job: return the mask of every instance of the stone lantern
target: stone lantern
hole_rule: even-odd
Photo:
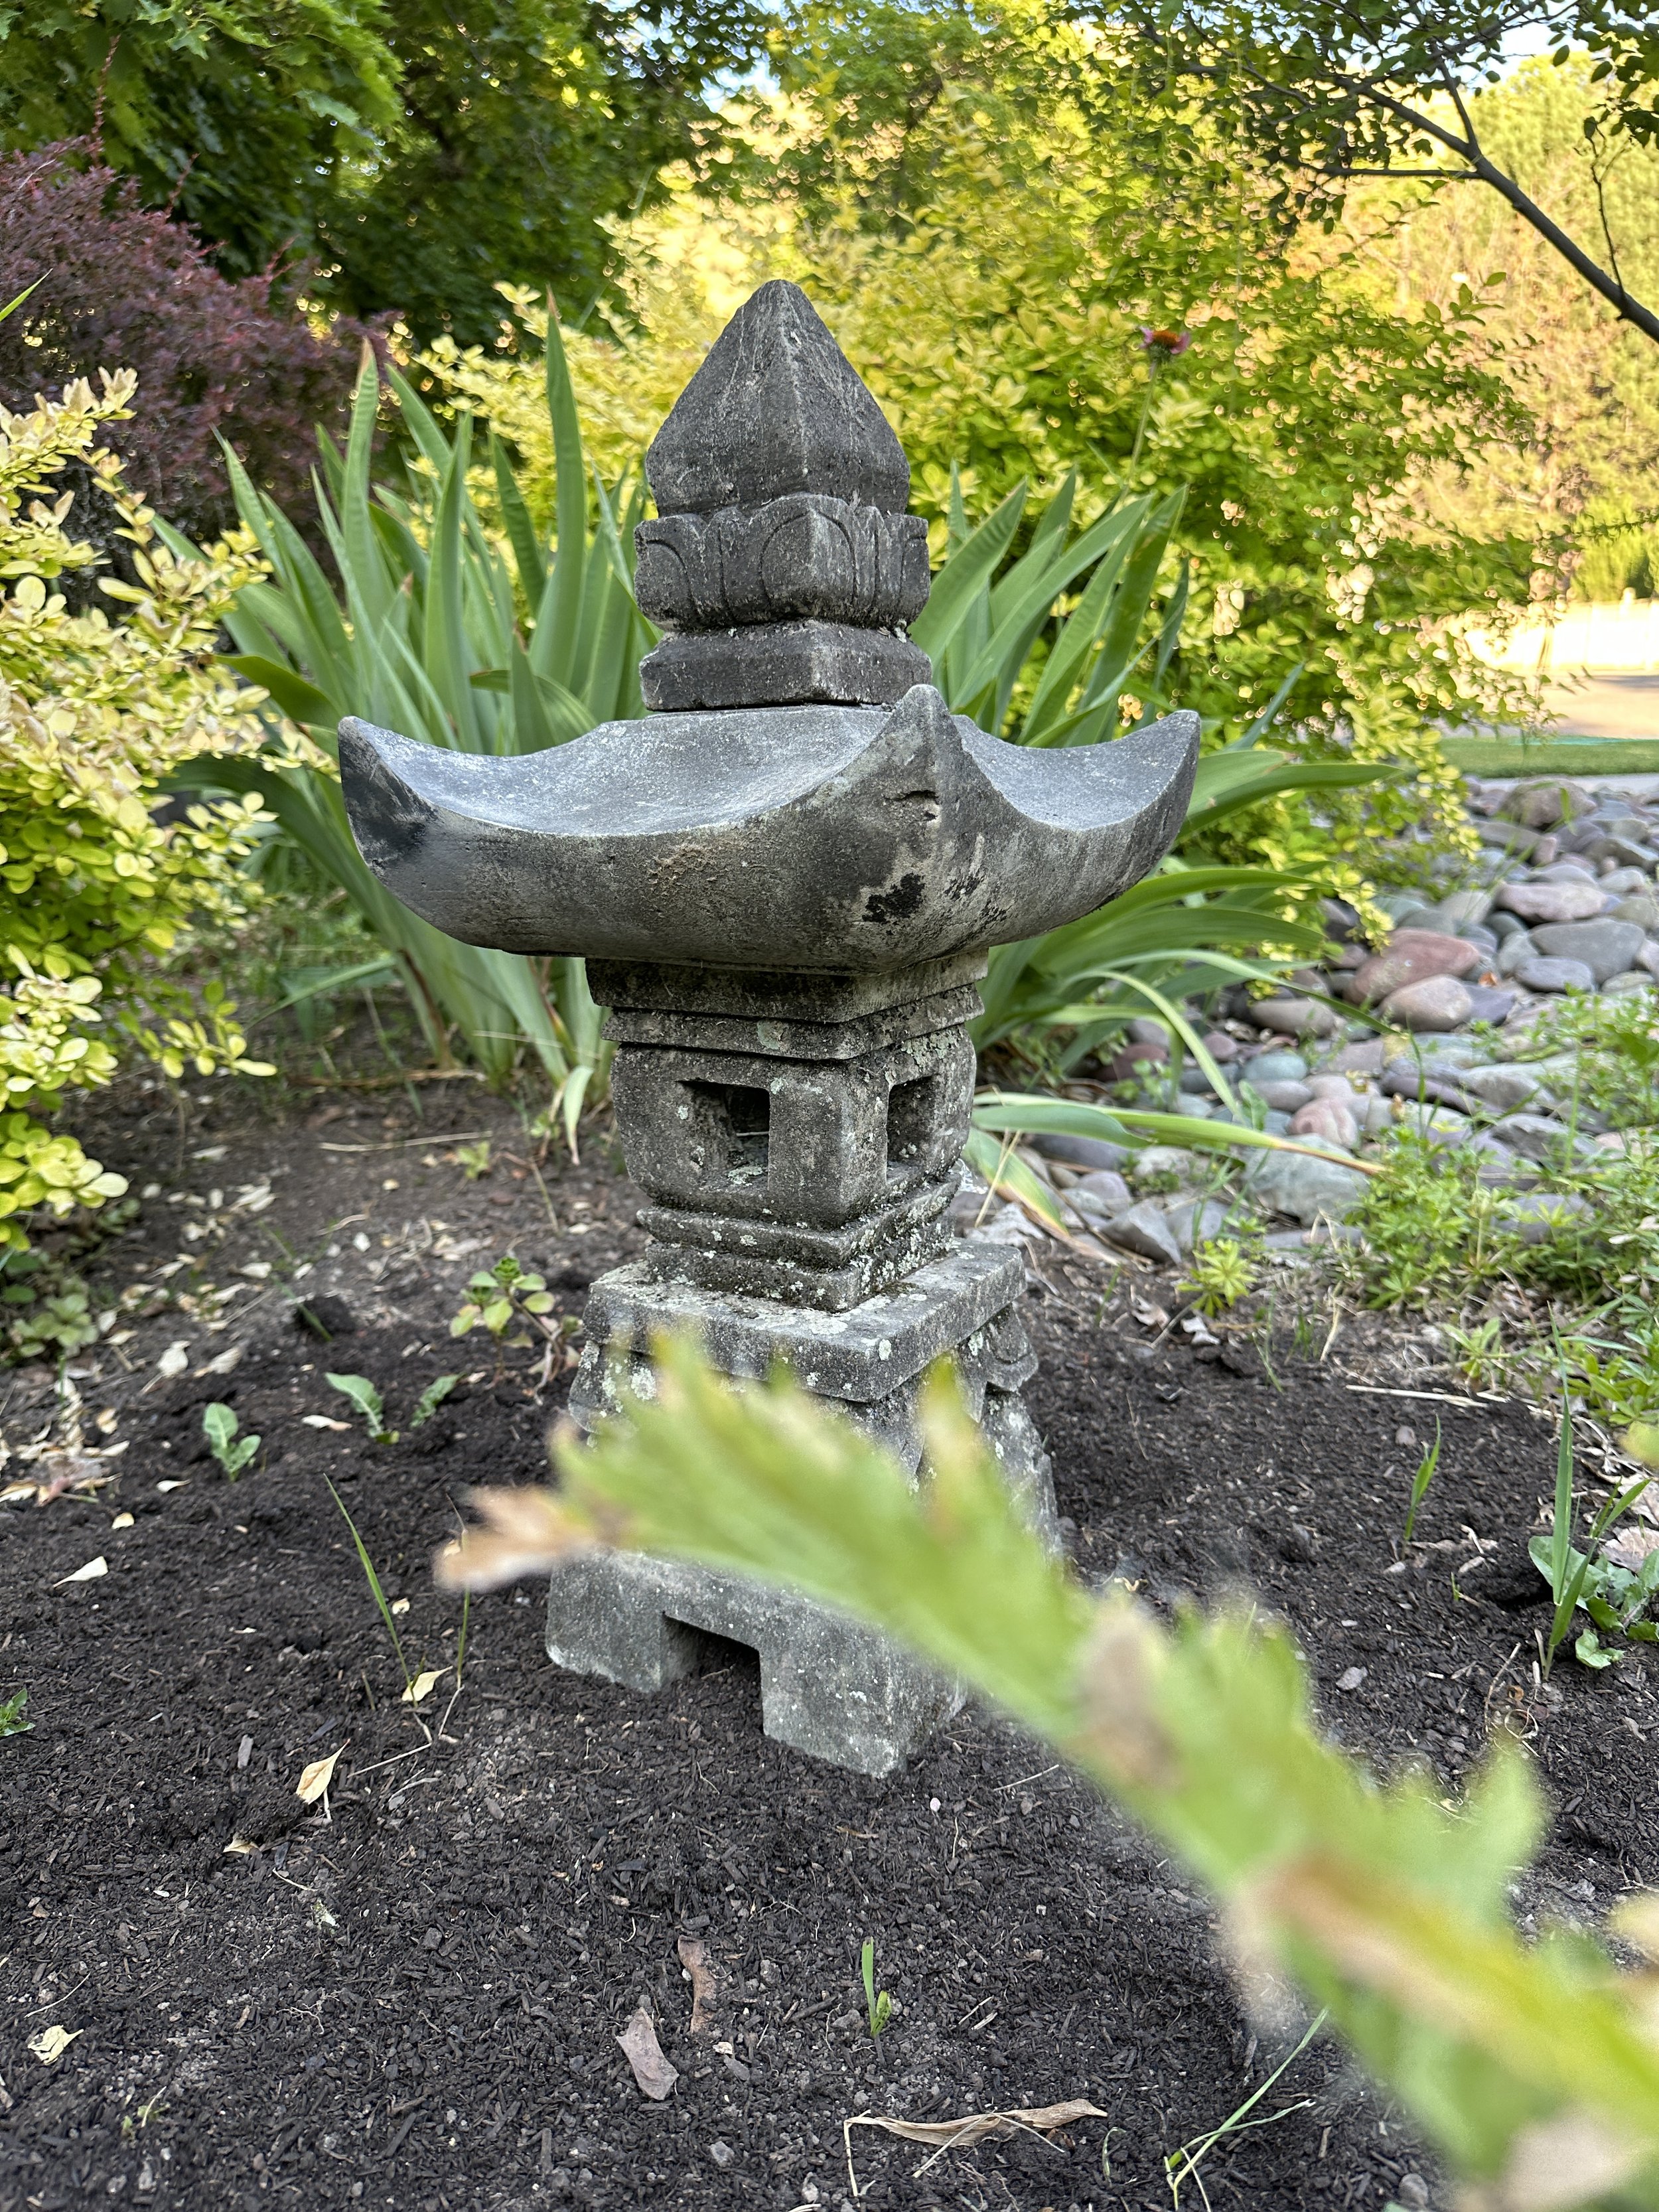
[[[646,457],[659,516],[637,530],[637,602],[665,634],[640,671],[647,716],[517,758],[447,752],[350,719],[340,725],[341,779],[359,849],[386,887],[431,924],[466,942],[530,954],[582,954],[617,1047],[611,1090],[629,1171],[647,1194],[645,1255],[592,1284],[570,1412],[586,1430],[615,1409],[618,1383],[648,1394],[653,1334],[693,1327],[718,1369],[755,1378],[785,1359],[799,1381],[917,1466],[916,1401],[927,1367],[949,1356],[971,1410],[1040,1526],[1054,1521],[1049,1464],[1019,1393],[1036,1367],[1018,1314],[1024,1262],[1010,1247],[953,1241],[947,1216],[969,1125],[975,1057],[966,1031],[989,946],[1035,935],[1095,909],[1154,867],[1183,821],[1197,751],[1197,718],[1181,713],[1117,741],[1070,750],[1024,750],[951,714],[906,630],[929,596],[926,525],[908,512],[908,465],[879,408],[798,287],[769,283],[739,309],[681,396]],[[626,1557],[574,1561],[553,1579],[547,1649],[558,1663],[647,1690],[694,1668],[710,1633],[758,1650],[765,1731],[816,1755],[871,1773],[890,1770],[951,1705],[951,1690],[872,1632],[803,1600],[691,1566]]]

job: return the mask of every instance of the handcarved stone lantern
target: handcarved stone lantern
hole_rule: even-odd
[[[652,1334],[695,1326],[713,1363],[736,1377],[759,1377],[784,1358],[800,1382],[917,1465],[917,1394],[930,1364],[951,1357],[969,1407],[1040,1524],[1054,1517],[1048,1462],[1019,1393],[1036,1367],[1018,1314],[1024,1261],[1010,1247],[953,1241],[947,1218],[969,1125],[975,1058],[966,1032],[989,946],[1035,935],[1096,908],[1157,865],[1185,815],[1197,750],[1196,718],[1178,714],[1114,744],[1030,750],[989,736],[945,707],[926,655],[904,635],[929,594],[926,526],[907,512],[909,471],[893,430],[799,288],[770,283],[740,309],[683,393],[646,458],[659,515],[637,530],[637,601],[665,635],[641,666],[647,719],[605,725],[562,747],[511,759],[443,751],[348,719],[339,731],[344,798],[363,858],[391,890],[434,926],[466,942],[531,954],[583,954],[617,1048],[611,1086],[629,1171],[647,1194],[646,1255],[592,1284],[570,1411],[586,1429],[615,1408],[617,1382],[648,1393]],[[574,1562],[553,1580],[547,1648],[558,1662],[647,1690],[691,1668],[711,1632],[758,1650],[766,1732],[844,1766],[886,1771],[948,1711],[951,1691],[870,1632],[803,1601],[687,1566],[626,1558]]]

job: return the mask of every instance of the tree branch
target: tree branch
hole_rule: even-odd
[[[1619,315],[1659,344],[1659,314],[1635,298],[1560,227],[1510,177],[1489,159],[1473,136],[1465,139],[1387,91],[1372,78],[1341,76],[1334,81],[1447,148],[1468,164],[1468,176],[1492,188]],[[1278,93],[1281,88],[1251,69],[1249,72],[1267,90]]]

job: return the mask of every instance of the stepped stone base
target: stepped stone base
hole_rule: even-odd
[[[927,1368],[942,1355],[952,1357],[965,1398],[1037,1528],[1052,1536],[1055,1520],[1050,1464],[1019,1392],[1036,1367],[1016,1309],[1024,1271],[1017,1252],[980,1245],[957,1249],[843,1312],[713,1291],[688,1279],[660,1279],[646,1262],[615,1271],[593,1284],[586,1318],[588,1345],[571,1394],[570,1414],[586,1431],[619,1409],[618,1384],[644,1397],[654,1388],[648,1344],[654,1331],[697,1329],[710,1362],[733,1377],[758,1380],[783,1358],[803,1385],[876,1437],[914,1474],[921,1457],[918,1401]],[[763,1729],[769,1736],[838,1765],[879,1776],[901,1764],[960,1702],[957,1690],[871,1630],[799,1596],[693,1566],[627,1557],[574,1560],[554,1574],[549,1595],[548,1653],[559,1665],[652,1691],[696,1667],[701,1635],[715,1634],[755,1648],[760,1657]]]

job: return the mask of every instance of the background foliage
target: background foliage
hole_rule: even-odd
[[[146,206],[174,209],[208,240],[225,275],[240,279],[267,271],[276,256],[313,264],[317,297],[359,316],[395,309],[422,339],[450,328],[471,341],[493,331],[497,281],[560,284],[585,307],[604,289],[609,252],[605,223],[649,200],[663,163],[696,154],[719,126],[704,94],[717,74],[741,67],[758,49],[758,12],[742,0],[611,8],[599,0],[482,0],[462,16],[423,0],[301,0],[276,12],[231,0],[207,10],[177,0],[95,0],[0,6],[0,144],[17,150],[91,133]]]
[[[192,534],[214,536],[234,519],[218,439],[234,443],[255,476],[281,502],[296,507],[307,499],[317,427],[342,423],[367,328],[344,321],[319,333],[275,295],[269,274],[228,282],[185,225],[141,207],[137,184],[90,157],[86,147],[56,145],[0,159],[0,302],[29,294],[0,327],[0,404],[22,409],[41,391],[108,367],[137,373],[144,404],[105,424],[134,493]],[[76,512],[77,532],[95,538],[104,555],[121,557],[116,515],[104,501],[83,498]],[[91,493],[95,481],[72,464],[76,488]]]
[[[252,842],[259,811],[257,799],[190,808],[184,819],[158,823],[152,812],[162,777],[183,757],[232,753],[258,740],[249,696],[214,659],[216,633],[237,593],[256,573],[246,541],[216,544],[204,562],[177,561],[156,538],[150,514],[124,488],[118,461],[96,441],[104,423],[121,420],[133,398],[133,378],[122,373],[96,394],[82,381],[21,416],[0,410],[0,1073],[6,1096],[0,1122],[0,1253],[25,1242],[21,1217],[39,1206],[61,1213],[118,1194],[125,1186],[47,1123],[66,1090],[106,1082],[116,1063],[112,1030],[173,1075],[228,1067],[258,1074],[222,984],[210,985],[199,1010],[159,975],[154,963],[194,916],[234,917],[241,885],[237,866]],[[138,582],[105,582],[122,616],[68,612],[56,581],[94,557],[64,531],[70,502],[55,481],[70,461],[89,469],[123,520]]]

